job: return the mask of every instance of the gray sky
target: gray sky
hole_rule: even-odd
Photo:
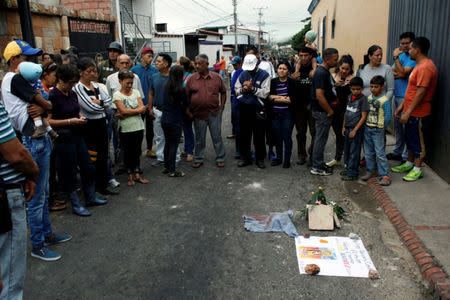
[[[181,33],[194,30],[199,25],[203,27],[215,25],[228,25],[233,24],[233,20],[232,15],[233,11],[232,0],[155,0],[156,23],[168,23],[168,31],[171,33]],[[248,28],[253,29],[257,29],[258,16],[257,7],[267,7],[264,11],[263,21],[266,23],[262,30],[271,32],[274,39],[280,41],[288,38],[302,29],[303,24],[299,21],[309,16],[307,8],[311,0],[237,0],[238,4],[238,20]],[[217,21],[204,25],[206,23],[217,20]]]

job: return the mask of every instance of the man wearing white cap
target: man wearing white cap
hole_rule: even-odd
[[[242,160],[237,166],[244,167],[252,164],[251,151],[251,145],[252,135],[255,149],[256,165],[260,168],[265,168],[264,159],[266,155],[265,140],[265,127],[267,115],[265,109],[265,100],[270,92],[270,86],[271,78],[267,72],[258,68],[258,60],[256,56],[252,54],[247,54],[244,59],[242,69],[244,70],[235,84],[235,88],[236,96],[239,102],[241,137],[240,151]]]

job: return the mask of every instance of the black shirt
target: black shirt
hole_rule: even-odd
[[[345,84],[347,85],[339,86],[335,86],[335,88],[337,96],[337,100],[332,107],[336,114],[342,114],[345,112],[348,101],[348,99],[351,94],[351,92],[349,84]]]
[[[336,101],[337,95],[334,86],[335,82],[330,73],[328,69],[320,65],[316,69],[312,82],[312,88],[311,92],[312,102],[312,111],[324,112],[317,99],[316,98],[316,89],[323,89],[325,98],[330,106],[331,106],[334,101]]]
[[[300,76],[296,81],[298,82],[299,90],[299,95],[300,99],[299,104],[303,105],[304,106],[309,106],[311,102],[311,92],[312,80],[309,76],[309,75],[313,68],[311,63],[305,66],[301,65],[300,68]]]
[[[80,117],[80,109],[78,101],[77,94],[72,90],[70,90],[68,95],[66,95],[59,90],[59,89],[55,87],[50,91],[49,98],[52,104],[52,119],[61,120]],[[81,126],[74,126],[69,125],[62,127],[57,127],[55,130],[58,132],[65,129],[70,129],[71,134],[81,134]]]
[[[186,91],[184,88],[179,92],[172,96],[164,97],[162,108],[162,113],[161,122],[163,123],[176,124],[182,126],[183,120],[184,112],[189,105],[189,102]]]

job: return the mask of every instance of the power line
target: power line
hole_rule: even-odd
[[[202,4],[195,0],[190,0],[193,2],[204,9],[215,15],[219,17],[222,17],[220,16],[222,15],[218,14]]]
[[[196,25],[190,26],[181,27],[176,29],[182,31],[191,29],[196,28],[202,27],[206,25],[214,23],[222,20],[225,21],[233,16],[231,13],[230,15],[213,20],[208,22]]]
[[[205,0],[201,0],[204,2],[217,9],[224,13],[228,14],[230,12],[228,12],[217,6],[209,1]]]

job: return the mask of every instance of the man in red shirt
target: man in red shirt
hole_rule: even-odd
[[[203,165],[204,155],[206,144],[206,136],[207,128],[209,128],[216,155],[216,165],[219,167],[224,167],[225,149],[223,143],[221,134],[222,112],[224,108],[226,100],[226,88],[220,76],[214,72],[209,72],[208,67],[209,64],[207,55],[201,54],[195,58],[195,66],[198,71],[189,77],[186,84],[186,90],[191,104],[190,109],[194,119],[195,141],[195,160],[192,167],[197,168]]]
[[[437,69],[432,60],[428,56],[428,52],[430,47],[430,43],[428,39],[424,37],[417,37],[412,43],[409,53],[411,58],[417,62],[416,66],[410,75],[404,101],[396,110],[395,115],[400,119],[400,123],[405,124],[405,136],[408,152],[408,160],[404,163],[398,166],[392,168],[392,171],[398,173],[409,172],[402,179],[406,181],[415,181],[423,177],[421,166],[426,154],[426,142],[428,139],[428,130],[430,126],[430,117],[432,109],[432,100],[436,89],[437,81]]]

